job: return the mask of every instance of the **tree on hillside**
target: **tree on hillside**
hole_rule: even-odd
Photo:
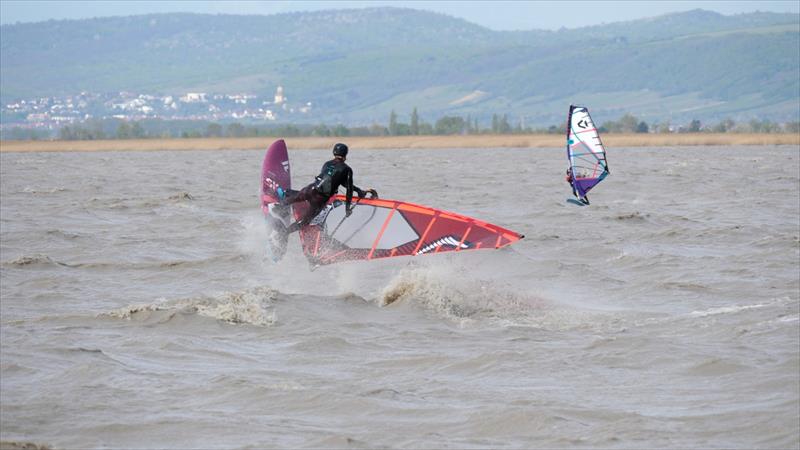
[[[375,123],[376,124],[372,124],[369,128],[370,135],[377,136],[384,136],[388,134],[388,129],[385,127],[379,124]]]
[[[636,117],[629,113],[624,114],[619,120],[619,127],[621,132],[628,133],[632,133],[637,132],[637,130],[639,123]]]
[[[223,132],[222,127],[220,124],[214,123],[209,123],[206,129],[206,136],[209,137],[221,137]]]
[[[419,119],[416,106],[414,108],[411,115],[410,132],[410,134],[414,135],[418,135],[419,133]]]
[[[333,132],[334,136],[340,137],[345,136],[349,136],[350,134],[350,130],[342,124],[338,124],[334,127]]]
[[[398,124],[397,121],[397,115],[393,109],[390,114],[388,127],[390,136],[391,135],[397,135]]]
[[[9,130],[4,130],[0,129],[0,140],[31,140],[35,141],[41,139],[46,139],[50,137],[49,133],[45,130],[28,129],[17,126],[15,126]]]
[[[436,135],[450,135],[462,133],[465,129],[465,122],[463,118],[459,116],[445,116],[436,121],[434,128]]]
[[[433,126],[429,123],[425,122],[421,122],[419,125],[419,134],[422,135],[430,135],[434,134],[434,130]]]
[[[395,135],[400,136],[406,136],[411,134],[410,131],[410,127],[408,124],[402,123],[398,123],[397,125],[397,129]]]
[[[139,121],[135,121],[131,127],[131,134],[133,138],[137,138],[138,139],[146,137],[147,134],[144,128]]]
[[[711,130],[716,133],[723,133],[727,132],[731,130],[735,127],[735,122],[729,118],[728,118],[715,125],[711,127]]]
[[[507,114],[504,114],[500,120],[498,126],[498,132],[501,134],[506,134],[511,133],[512,129],[508,121],[508,119]]]
[[[116,130],[116,139],[129,139],[131,136],[131,129],[130,124],[126,121],[121,121]]]
[[[604,123],[598,131],[605,132],[616,133],[620,132],[625,133],[633,133],[638,132],[640,123],[637,118],[629,113],[625,113],[618,121],[608,121]]]
[[[276,135],[279,136],[283,136],[296,137],[302,135],[301,131],[297,126],[289,124],[283,127],[278,128]]]
[[[771,133],[780,132],[781,128],[779,124],[766,120],[761,121],[757,119],[751,119],[747,126],[746,130],[750,132],[761,133]]]
[[[102,121],[93,119],[85,122],[86,128],[80,127],[76,127],[77,136],[75,137],[79,140],[88,140],[105,139],[106,135],[104,129]]]
[[[245,136],[245,130],[244,126],[237,122],[236,123],[232,123],[227,126],[226,130],[225,135],[229,137],[241,137]]]
[[[313,128],[312,133],[311,131],[312,136],[320,136],[324,137],[326,136],[330,136],[331,132],[327,126],[323,124],[319,124]]]

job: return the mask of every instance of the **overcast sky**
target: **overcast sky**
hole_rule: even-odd
[[[474,1],[266,1],[70,1],[0,0],[0,23],[33,22],[55,19],[76,19],[96,17],[175,12],[186,12],[220,14],[257,14],[266,15],[286,12],[314,10],[392,6],[434,11],[460,18],[496,30],[517,30],[570,28],[629,20],[700,8],[728,15],[759,11],[800,13],[800,0],[724,1],[496,1],[490,2]]]

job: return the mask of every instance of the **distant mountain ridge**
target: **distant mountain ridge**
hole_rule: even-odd
[[[180,94],[191,91],[269,95],[280,84],[290,98],[314,103],[313,121],[364,123],[386,120],[391,109],[406,115],[416,106],[424,118],[450,114],[485,119],[495,113],[523,119],[531,124],[561,121],[568,103],[586,104],[610,119],[629,112],[647,120],[679,120],[759,117],[774,120],[797,120],[800,99],[800,14],[753,13],[730,16],[698,10],[632,21],[557,31],[495,31],[443,14],[400,8],[369,8],[256,16],[165,14],[17,24],[0,26],[0,97],[4,103],[17,98],[74,94],[80,91],[162,93]]]

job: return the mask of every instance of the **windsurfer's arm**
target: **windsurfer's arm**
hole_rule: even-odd
[[[357,186],[353,185],[353,191],[357,194],[359,198],[363,198],[365,196],[367,191],[361,189]]]
[[[351,210],[351,205],[354,187],[352,177],[353,179],[352,169],[348,167],[346,174],[346,179],[345,183],[346,187],[346,210],[348,216]]]
[[[365,190],[358,187],[354,185],[353,188],[354,190],[357,194],[359,198],[363,198],[368,194],[370,194],[371,198],[378,198],[378,194],[376,190],[371,188],[369,188]]]

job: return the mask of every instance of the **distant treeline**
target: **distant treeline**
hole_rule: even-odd
[[[421,120],[415,107],[411,114],[409,123],[399,122],[396,113],[392,111],[387,125],[377,123],[367,126],[347,126],[340,124],[330,126],[325,124],[245,125],[237,122],[223,123],[201,121],[149,119],[136,120],[110,119],[91,119],[81,123],[66,125],[56,130],[16,127],[1,131],[3,140],[90,140],[113,139],[248,137],[321,137],[433,135],[556,134],[565,132],[565,125],[551,125],[547,127],[524,126],[521,120],[512,126],[506,114],[492,116],[491,124],[482,127],[477,118],[456,116],[444,116],[432,123]],[[630,114],[626,114],[617,120],[604,122],[598,130],[602,133],[694,133],[702,132],[725,133],[800,133],[800,122],[779,123],[755,119],[739,123],[729,119],[713,124],[704,124],[696,119],[687,124],[672,124],[668,122],[647,123]]]

